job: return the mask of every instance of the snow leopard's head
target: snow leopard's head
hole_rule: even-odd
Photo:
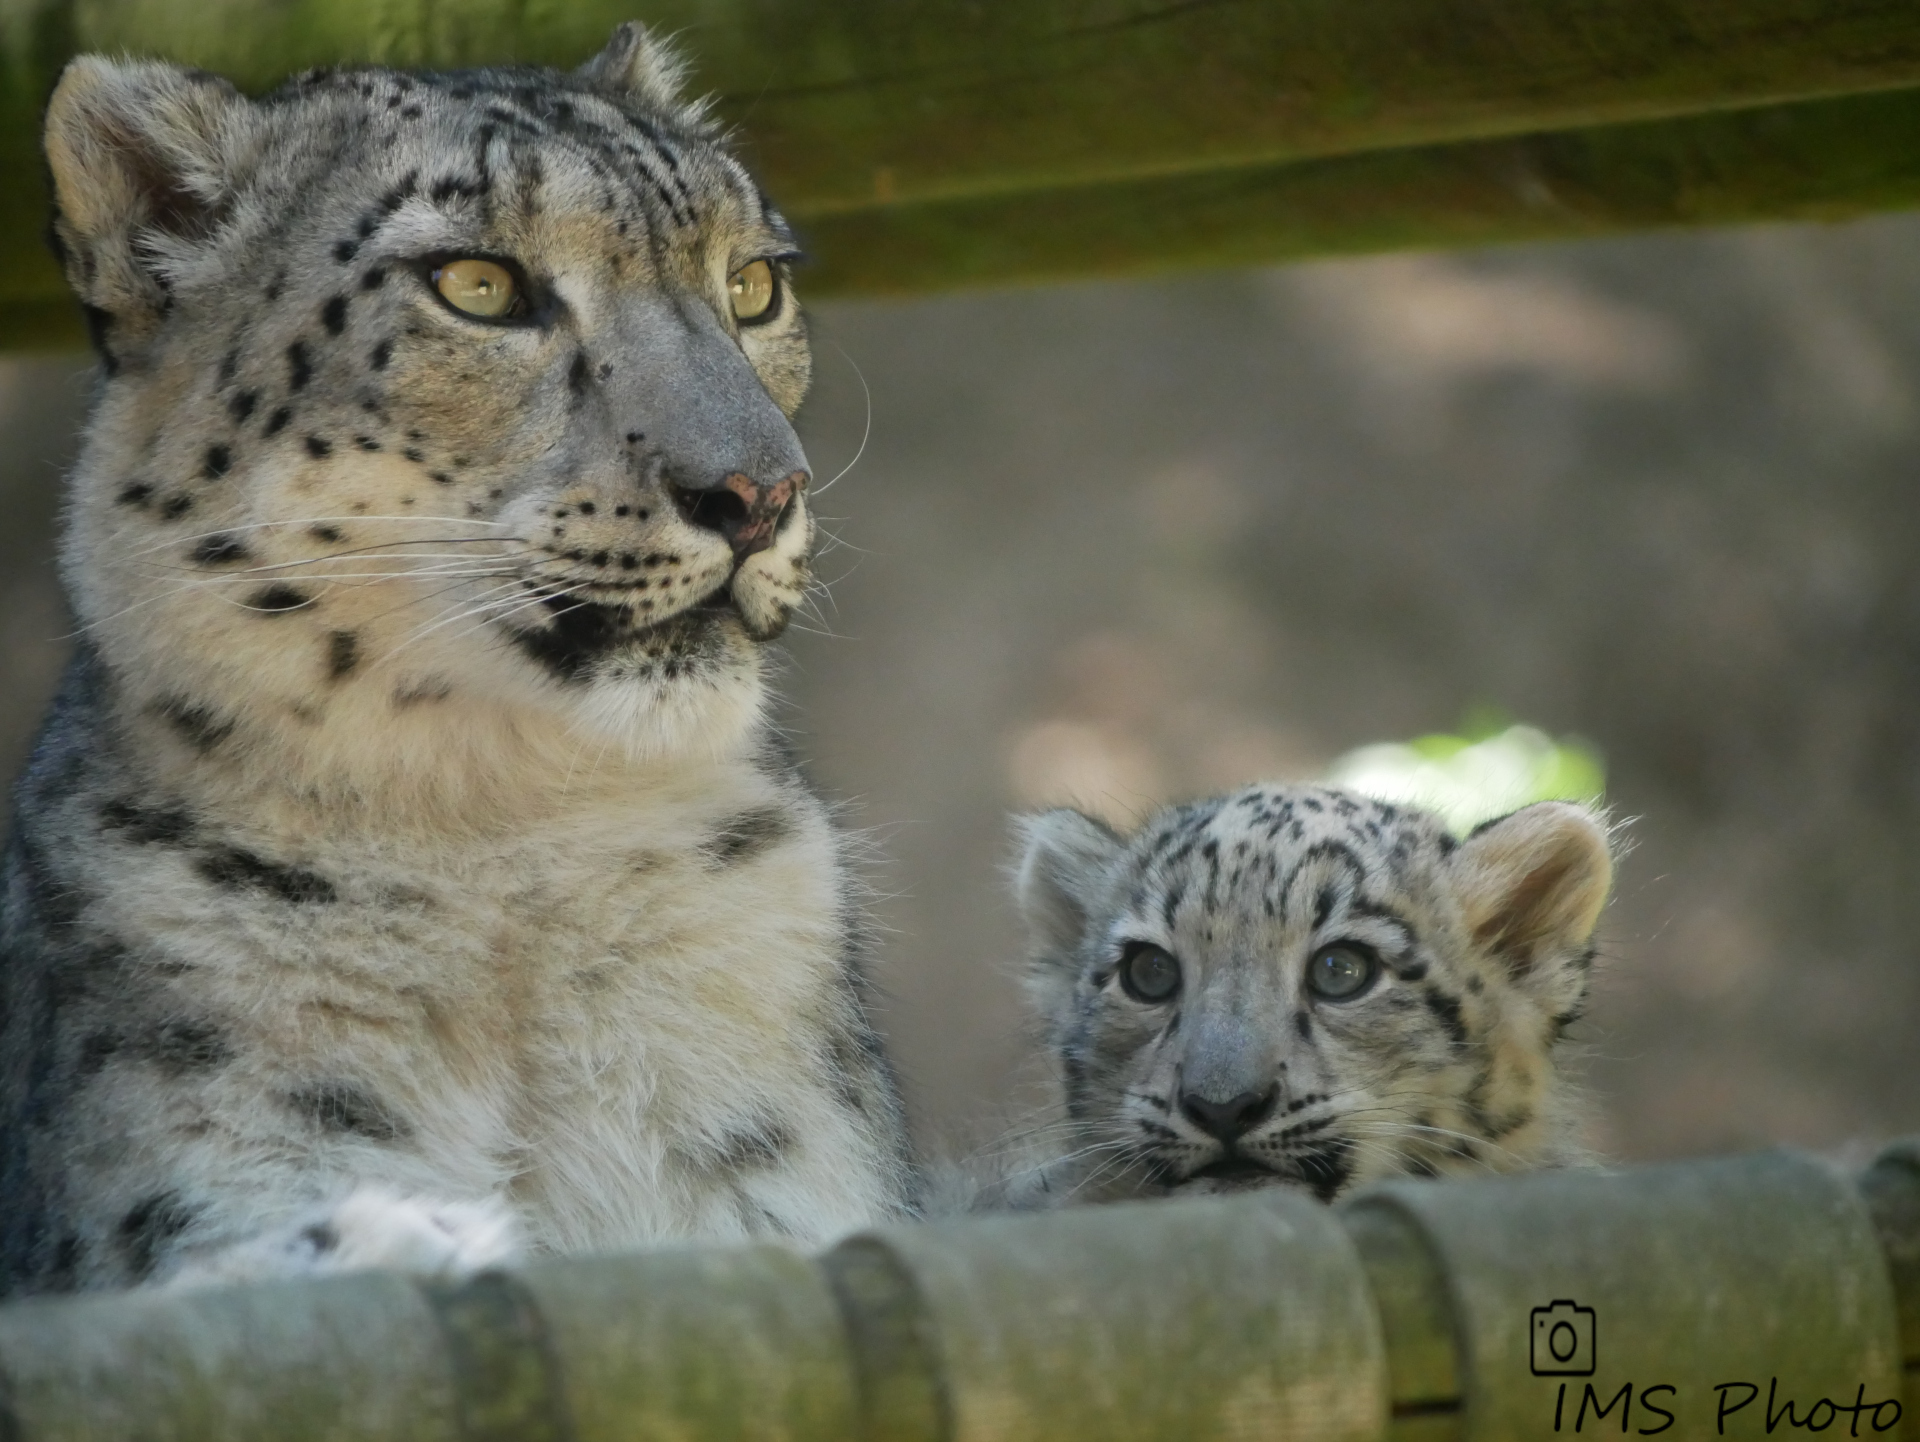
[[[787,280],[792,234],[695,106],[679,98],[676,62],[632,24],[577,72],[506,67],[422,76],[372,68],[312,72],[255,101],[219,78],[163,64],[77,58],[52,96],[46,133],[62,259],[92,323],[105,379],[78,480],[66,566],[82,619],[115,668],[163,715],[206,714],[241,747],[250,727],[349,720],[363,740],[439,708],[543,707],[641,753],[729,747],[761,711],[760,644],[781,630],[805,591],[812,538],[807,461],[789,422],[810,377],[805,328]]]
[[[1211,1192],[1274,1184],[1303,1186],[1325,1199],[1382,1174],[1527,1167],[1577,1154],[1573,1115],[1553,1065],[1552,1048],[1585,1004],[1595,926],[1611,882],[1607,831],[1590,810],[1561,802],[1532,805],[1456,840],[1436,818],[1410,808],[1316,786],[1254,786],[1218,799],[1164,809],[1128,837],[1070,809],[1026,817],[1017,891],[1033,939],[1028,980],[1064,1090],[1067,1143],[1080,1158],[1048,1183],[1068,1200]]]

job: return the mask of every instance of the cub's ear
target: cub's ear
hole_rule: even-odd
[[[43,135],[55,198],[54,236],[70,281],[98,325],[105,319],[136,332],[164,310],[171,269],[218,225],[229,199],[233,170],[247,160],[259,127],[252,104],[221,78],[169,65],[80,56],[66,66],[50,100]]]
[[[635,98],[654,108],[671,111],[686,108],[680,94],[688,66],[668,42],[653,36],[644,25],[634,20],[617,27],[605,49],[579,67],[576,73],[594,87]]]
[[[1479,826],[1454,854],[1463,912],[1474,943],[1504,961],[1516,981],[1554,1014],[1572,1016],[1584,999],[1591,958],[1589,943],[1609,892],[1613,872],[1607,832],[1601,820],[1587,808],[1564,802],[1542,802]]]
[[[1029,1000],[1041,1018],[1054,1028],[1069,1014],[1078,976],[1077,953],[1108,868],[1126,847],[1125,839],[1102,822],[1073,810],[1063,808],[1017,818],[1015,825],[1022,849],[1015,871],[1016,900],[1030,936],[1025,983]]]
[[[1016,898],[1031,939],[1036,964],[1066,964],[1082,938],[1105,871],[1125,848],[1124,838],[1103,823],[1074,810],[1062,808],[1017,818],[1016,831],[1022,849],[1015,873]]]

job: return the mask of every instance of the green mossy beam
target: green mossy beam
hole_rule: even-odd
[[[53,344],[75,333],[41,240],[46,206],[37,149],[37,112],[63,60],[83,49],[158,55],[218,71],[260,89],[307,65],[367,61],[414,66],[579,61],[633,12],[680,39],[772,192],[809,230],[822,262],[813,294],[859,294],[1391,248],[1586,234],[1635,225],[1849,214],[1916,203],[1910,176],[1888,172],[1889,151],[1916,151],[1912,106],[1853,110],[1854,99],[1920,86],[1920,8],[1908,0],[1084,0],[843,0],[829,7],[775,0],[47,0],[0,1],[0,345]],[[1787,174],[1766,141],[1768,115],[1789,130]],[[1711,195],[1685,191],[1692,169],[1705,166]],[[1712,124],[1744,110],[1751,124],[1738,135]],[[1192,220],[1155,211],[1192,202],[1203,212]],[[1807,173],[1828,179],[1810,198]]]
[[[1798,1437],[1802,1432],[1912,1442],[1920,1388],[1920,1141],[1897,1145],[1857,1181],[1814,1159],[1782,1152],[1628,1170],[1379,1185],[1331,1210],[1292,1190],[882,1228],[812,1259],[772,1246],[541,1261],[450,1285],[377,1274],[182,1293],[154,1291],[31,1300],[0,1306],[0,1437],[12,1442],[907,1442],[1540,1442],[1553,1436],[1659,1436],[1670,1442]],[[1588,1320],[1564,1348],[1547,1327],[1576,1314]]]

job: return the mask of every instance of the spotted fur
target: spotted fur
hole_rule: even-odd
[[[1541,803],[1482,826],[1462,842],[1425,812],[1318,786],[1259,786],[1160,812],[1129,837],[1065,809],[1026,818],[1017,889],[1033,942],[1028,981],[1060,1083],[1059,1116],[1036,1129],[993,1199],[1024,1207],[1293,1184],[1327,1200],[1373,1178],[1566,1165],[1581,1160],[1578,1102],[1554,1062],[1555,1045],[1586,1004],[1594,928],[1611,884],[1607,831],[1590,811],[1564,803]],[[1368,981],[1346,997],[1317,993],[1314,968]],[[1177,967],[1177,985],[1164,999],[1138,995],[1138,982],[1174,976],[1156,956]]]
[[[791,233],[695,106],[678,98],[673,59],[634,25],[579,71],[316,71],[257,101],[200,72],[85,56],[65,71],[46,121],[58,246],[97,339],[103,376],[73,484],[61,561],[84,639],[19,790],[0,921],[0,1294],[374,1264],[456,1268],[502,1255],[756,1236],[814,1240],[901,1212],[908,1191],[899,1105],[866,1012],[846,846],[764,721],[763,655],[806,589],[813,534],[805,458],[789,424],[810,371],[803,319],[784,281]],[[434,290],[435,267],[465,255],[513,266],[529,307],[503,324],[459,313]],[[728,277],[764,259],[780,280],[767,314],[736,320]]]

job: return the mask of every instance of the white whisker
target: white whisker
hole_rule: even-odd
[[[865,399],[865,420],[862,438],[854,456],[830,481],[814,490],[815,495],[823,494],[848,473],[861,459],[870,437],[873,411],[871,391],[859,366],[846,351],[835,342],[834,347],[853,369],[862,386]]]

